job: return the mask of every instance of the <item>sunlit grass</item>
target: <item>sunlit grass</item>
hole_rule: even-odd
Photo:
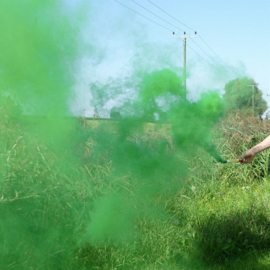
[[[37,269],[56,269],[57,261],[62,262],[57,269],[101,269],[108,270],[119,269],[210,270],[246,270],[250,269],[267,270],[270,266],[269,246],[270,242],[270,185],[268,173],[268,164],[269,152],[266,151],[257,156],[252,165],[230,164],[217,164],[204,150],[199,149],[196,157],[186,159],[190,166],[188,176],[179,190],[175,190],[175,196],[166,197],[165,193],[154,197],[155,203],[162,205],[165,212],[161,219],[138,218],[134,224],[134,239],[125,241],[114,241],[109,238],[105,241],[92,243],[80,237],[91,218],[89,214],[94,208],[94,201],[108,193],[123,191],[132,200],[137,187],[141,185],[140,179],[136,179],[126,175],[108,182],[108,177],[112,172],[112,164],[110,160],[100,159],[98,163],[92,164],[88,161],[94,143],[90,138],[84,143],[82,161],[72,165],[68,159],[65,164],[73,169],[60,168],[64,163],[44,144],[39,143],[9,122],[2,123],[2,131],[4,127],[10,135],[2,145],[1,159],[5,173],[5,179],[1,185],[1,213],[5,220],[2,224],[5,234],[4,241],[17,240],[20,235],[28,239],[28,246],[22,241],[13,243],[1,253],[5,256],[0,261],[1,267],[8,269],[27,269],[31,266]],[[232,149],[230,140],[226,138],[216,142],[225,158],[235,158],[239,152],[249,148],[252,144],[244,140]],[[152,123],[147,129],[147,138],[159,139],[168,136],[167,127],[163,128],[160,135]],[[38,245],[41,237],[55,240],[55,247]],[[253,134],[259,140],[268,134],[259,130],[259,135]],[[66,237],[58,238],[57,233],[61,229]],[[15,228],[13,223],[12,214],[15,218]],[[53,259],[52,263],[45,262]],[[68,242],[69,248],[65,249]],[[12,230],[7,229],[8,225]]]

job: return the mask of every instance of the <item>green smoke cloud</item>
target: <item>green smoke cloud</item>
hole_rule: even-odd
[[[67,111],[65,102],[68,94],[68,90],[73,83],[72,68],[71,64],[74,59],[76,51],[74,40],[76,37],[76,30],[62,10],[58,1],[50,1],[42,2],[41,1],[1,1],[1,42],[0,47],[1,51],[0,55],[1,75],[1,91],[11,91],[24,106],[26,112],[30,112],[34,114],[62,113]]]
[[[116,185],[115,191],[105,191],[109,194],[104,196],[95,202],[95,207],[90,224],[84,237],[93,241],[108,239],[132,239],[136,236],[133,230],[138,217],[145,217],[149,219],[161,220],[167,217],[163,209],[165,200],[170,197],[184,184],[184,180],[188,173],[187,159],[195,156],[200,146],[212,153],[215,149],[207,149],[208,144],[212,141],[211,130],[222,115],[224,108],[222,100],[216,92],[212,92],[203,95],[199,102],[190,102],[183,98],[184,91],[181,86],[181,78],[171,70],[164,69],[142,75],[138,88],[139,92],[138,97],[134,102],[123,106],[126,114],[124,119],[118,122],[101,124],[98,128],[89,131],[95,143],[92,149],[92,161],[100,162],[101,156],[112,163],[112,173],[106,179],[110,185]],[[148,136],[143,121],[150,116],[163,116],[162,112],[167,114],[167,123],[155,124],[155,134],[161,134],[166,130],[170,138],[160,135],[156,137]],[[157,104],[161,99],[163,106]]]
[[[169,68],[161,69],[151,72],[138,72],[130,76],[128,87],[134,82],[134,89],[137,93],[136,98],[124,104],[119,110],[124,112],[122,121],[102,123],[96,127],[88,123],[83,126],[80,122],[72,118],[64,117],[69,115],[68,101],[72,99],[71,88],[75,82],[74,75],[76,62],[80,54],[78,50],[81,40],[78,33],[83,22],[81,9],[72,17],[58,1],[23,0],[25,1],[0,1],[0,81],[1,111],[1,134],[4,138],[0,143],[1,151],[0,166],[1,170],[0,233],[2,240],[0,244],[1,269],[78,269],[77,250],[87,244],[91,246],[101,244],[108,240],[117,241],[131,241],[141,236],[134,228],[140,219],[158,220],[166,219],[168,215],[164,210],[165,201],[174,194],[183,184],[188,172],[187,157],[194,157],[198,148],[211,141],[211,129],[223,113],[223,106],[218,94],[213,92],[202,96],[199,102],[190,102],[183,98],[182,79]],[[95,90],[100,104],[105,103],[108,96],[117,97],[119,92],[115,89],[97,86]],[[145,120],[162,120],[162,123],[152,125],[144,123]],[[123,83],[122,88],[128,86]]]

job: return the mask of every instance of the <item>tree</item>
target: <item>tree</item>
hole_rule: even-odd
[[[113,108],[110,113],[110,119],[122,119],[121,113],[117,111]]]
[[[262,97],[262,91],[256,86],[252,87],[248,85],[254,85],[255,81],[250,78],[245,77],[236,79],[229,81],[225,86],[225,93],[223,97],[225,102],[227,103],[227,112],[234,112],[238,110],[243,113],[250,116],[252,115],[252,107],[253,87],[254,89],[254,116],[260,116],[264,113],[267,108],[267,103]]]

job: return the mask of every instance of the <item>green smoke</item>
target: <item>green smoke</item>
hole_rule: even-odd
[[[79,184],[80,173],[71,168],[71,164],[75,164],[81,154],[75,147],[80,147],[80,139],[83,134],[75,134],[73,121],[63,118],[69,114],[67,103],[71,96],[70,89],[74,82],[74,66],[78,53],[77,39],[78,41],[79,17],[72,17],[59,1],[42,1],[32,0],[14,1],[0,1],[0,82],[1,114],[1,129],[4,133],[1,145],[1,216],[1,269],[7,268],[12,269],[68,269],[67,264],[71,269],[72,261],[72,253],[76,245],[74,231],[77,223],[76,216],[80,214],[78,204],[83,208],[83,204],[79,199]],[[19,113],[18,107],[23,108]]]
[[[1,92],[11,91],[24,106],[25,111],[34,114],[59,114],[65,112],[67,108],[65,102],[68,95],[67,89],[71,86],[73,82],[71,61],[73,61],[76,50],[73,42],[76,37],[76,30],[64,14],[58,1],[48,1],[44,2],[36,1],[28,1],[1,1],[1,23],[0,27],[1,35],[0,53],[1,77]],[[70,70],[66,67],[70,65]]]
[[[100,162],[101,158],[111,162],[112,172],[106,179],[108,185],[115,184],[115,191],[105,191],[109,194],[95,202],[95,208],[91,222],[84,237],[94,241],[108,239],[119,239],[136,237],[133,231],[137,217],[145,217],[151,220],[159,220],[166,219],[166,215],[163,210],[166,199],[170,198],[183,184],[188,172],[188,165],[187,160],[195,156],[199,147],[203,147],[214,156],[214,148],[207,148],[208,143],[212,141],[211,130],[223,113],[223,102],[217,93],[213,92],[203,95],[199,102],[190,102],[183,98],[184,91],[181,87],[181,80],[172,70],[164,69],[149,74],[147,73],[142,76],[138,88],[139,92],[138,99],[131,104],[124,105],[125,113],[125,119],[117,123],[105,123],[93,130],[89,130],[94,142],[91,161]],[[155,124],[155,134],[159,134],[158,138],[153,134],[149,136],[143,122],[151,117],[159,117],[163,113],[167,113],[167,123]],[[167,129],[171,130],[165,133],[170,138],[160,135]],[[160,100],[164,106],[157,105]]]
[[[79,31],[83,13],[79,9],[76,16],[71,16],[58,1],[23,0],[25,1],[0,1],[0,87],[1,105],[1,134],[3,139],[0,143],[1,151],[0,166],[1,170],[0,195],[0,204],[1,222],[0,263],[1,269],[78,269],[78,250],[85,245],[101,245],[108,241],[133,241],[141,235],[134,229],[140,220],[145,219],[152,221],[168,219],[169,214],[164,210],[166,201],[183,185],[188,172],[188,159],[194,157],[199,147],[204,147],[211,139],[211,130],[223,112],[222,102],[217,93],[213,92],[203,95],[199,102],[186,101],[181,78],[173,71],[167,68],[145,73],[141,72],[131,76],[130,81],[134,82],[134,89],[137,93],[137,98],[125,103],[119,110],[124,112],[122,122],[106,122],[95,127],[89,123],[82,123],[69,116],[68,102],[73,99],[71,89],[75,82],[75,68],[79,55]],[[109,87],[96,87],[97,95],[100,99],[95,102],[102,104],[112,92],[115,99],[119,92]],[[152,125],[143,122],[147,120],[161,122]],[[122,89],[127,86],[123,82]]]

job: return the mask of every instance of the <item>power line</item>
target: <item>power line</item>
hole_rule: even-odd
[[[134,10],[125,5],[120,2],[116,0],[115,0],[116,2],[123,6],[139,15],[152,22],[169,31],[172,33],[173,31],[164,26],[163,26],[160,24],[150,19]]]
[[[226,67],[231,71],[230,67],[228,67],[226,63],[216,54],[204,40],[198,33],[198,36],[210,50],[215,54]],[[235,73],[237,72],[232,71],[235,75],[239,76],[239,74]]]
[[[138,5],[145,10],[162,20],[167,23],[179,29],[180,30],[185,31],[176,26],[170,23],[154,13],[143,6],[137,2],[133,0],[131,1]],[[196,43],[196,42],[191,39],[208,57],[214,61],[216,61],[212,59],[214,58],[212,58]],[[198,55],[205,61],[210,65],[212,65],[206,60],[198,53],[189,46],[188,47]],[[157,7],[155,4],[150,1],[148,2],[150,2]],[[191,28],[187,26],[188,28],[192,30]],[[163,9],[162,11],[166,13]],[[167,14],[170,16],[168,13]],[[184,25],[183,22],[182,24]]]
[[[197,52],[191,47],[188,45],[187,46],[194,52],[202,59],[207,63],[210,64],[208,65],[214,68],[215,68],[217,67],[213,65],[215,64],[211,63],[204,58]],[[229,71],[224,67],[226,66],[222,66],[222,67],[228,74]]]
[[[194,52],[201,58],[205,61],[210,65],[212,66],[213,65],[209,62],[198,53],[191,47],[188,45],[186,46],[188,47]]]
[[[160,10],[162,11],[169,16],[181,24],[185,26],[190,29],[190,30],[195,31],[195,30],[191,28],[174,17],[172,16],[168,13],[152,2],[153,1],[148,0],[149,2]]]
[[[187,44],[186,45],[188,48],[189,46],[189,50],[190,49],[195,53],[203,60],[210,65],[210,66],[215,67],[213,64],[208,61],[203,57],[196,51],[190,46]],[[209,57],[213,60],[208,54],[207,53],[208,57]],[[195,43],[197,46],[199,45],[195,42]],[[191,40],[193,41],[192,38]]]
[[[215,60],[209,55],[204,51],[206,50],[203,50],[192,38],[191,41],[196,44],[196,46],[200,48],[211,60],[215,62]]]
[[[204,43],[218,58],[228,69],[230,72],[235,73],[233,74],[238,76],[240,75],[230,69],[230,67],[228,67],[226,63],[214,52],[208,44],[204,41],[202,37],[198,34],[198,36]],[[166,14],[172,18],[177,21],[191,30],[196,31],[190,27],[177,19],[158,6],[155,4],[150,0],[148,0],[150,3]],[[208,54],[207,55],[212,59]],[[194,42],[196,43],[195,40]]]
[[[198,36],[210,50],[221,60],[224,65],[226,65],[220,57],[216,54],[204,40],[198,33]]]
[[[229,68],[228,66],[224,64],[223,66],[222,64],[222,67],[224,70],[225,71],[229,74],[229,73],[239,76],[239,75],[234,72],[230,69]],[[208,57],[217,64],[218,64],[218,62],[208,54],[205,52],[206,51],[202,49],[196,42],[192,40]],[[209,63],[212,67],[216,68],[216,65],[215,67],[212,63],[211,65],[208,61],[208,65]]]
[[[116,0],[114,0],[123,6],[134,12],[150,21],[156,24],[169,31],[172,32],[171,30],[161,25],[150,19],[139,13],[128,7],[120,2]],[[212,65],[206,60],[198,53],[189,46],[187,45],[190,49],[196,53],[196,54],[210,65]],[[134,2],[139,5],[143,8],[145,9],[145,8],[141,6],[141,5],[136,2],[132,0]],[[181,29],[175,26],[177,28],[181,30]],[[156,14],[155,16],[157,16]]]
[[[178,28],[180,30],[185,31],[180,28],[176,26],[165,20],[151,11],[144,7],[140,4],[133,0],[131,1],[138,5],[142,8],[146,10],[147,11],[160,19],[165,22],[176,28]]]
[[[114,0],[118,3],[128,9],[157,25],[169,31],[174,33],[173,31],[166,27],[152,20],[138,12],[123,4],[117,0]],[[203,39],[198,33],[198,36],[203,42],[211,51],[211,52],[215,54],[215,55],[223,64],[230,72],[239,77],[239,74],[238,74],[230,69],[227,65],[211,48]],[[150,13],[157,17],[163,21],[178,29],[183,31],[183,30],[167,21],[162,18],[144,7],[135,1],[133,0],[131,1],[138,5],[142,8],[146,10]],[[182,22],[178,20],[172,16],[164,10],[156,5],[152,1],[148,0],[150,3],[175,20],[185,26],[191,30],[196,31]],[[197,52],[189,46],[188,46],[192,51],[196,53],[196,54],[210,65],[212,66],[214,66],[210,63]],[[192,40],[212,61],[216,62],[213,58],[202,49],[196,42]]]

